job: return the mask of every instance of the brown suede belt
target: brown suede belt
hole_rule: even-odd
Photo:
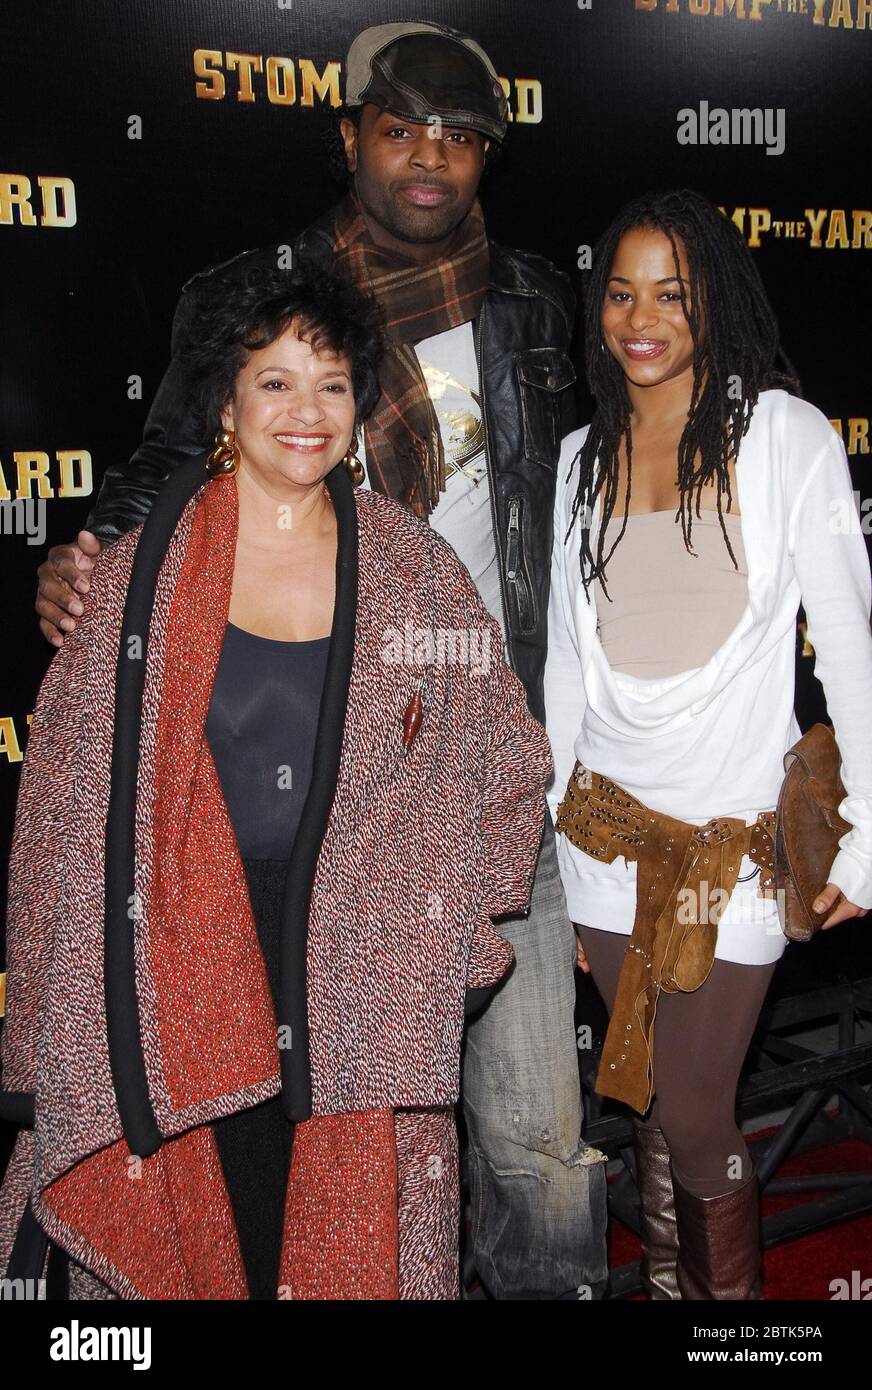
[[[695,991],[711,971],[717,937],[717,924],[737,880],[745,854],[760,866],[759,897],[775,895],[774,864],[775,810],[763,811],[751,826],[736,818],[716,818],[699,827],[651,810],[617,784],[576,762],[558,811],[556,826],[579,850],[608,863],[620,856],[637,861],[637,906],[597,1076],[596,1091],[626,1102],[642,1115],[649,1109],[653,1092],[653,1028],[659,992]]]

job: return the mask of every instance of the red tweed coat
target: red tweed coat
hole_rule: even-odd
[[[456,1296],[456,1145],[450,1108],[457,1099],[465,991],[498,980],[511,961],[511,947],[494,931],[492,916],[526,911],[544,816],[543,790],[552,768],[547,736],[528,712],[522,686],[502,661],[502,636],[455,553],[437,534],[388,498],[363,490],[344,502],[334,490],[340,524],[339,576],[351,556],[357,586],[338,580],[336,608],[355,587],[347,700],[336,736],[338,774],[311,881],[305,968],[311,1114],[325,1116],[394,1107],[398,1163],[400,1296],[415,1298]],[[22,779],[11,861],[7,1015],[2,1045],[3,1087],[10,1115],[34,1102],[34,1126],[22,1129],[0,1195],[0,1273],[5,1270],[27,1202],[39,1227],[75,1258],[72,1297],[234,1297],[232,1277],[198,1288],[189,1259],[172,1255],[172,1162],[211,1121],[278,1093],[284,1084],[274,1037],[239,999],[239,953],[251,948],[222,936],[222,863],[216,863],[206,934],[188,940],[182,914],[171,931],[149,918],[154,876],[152,825],[157,726],[164,687],[167,625],[201,487],[174,520],[156,581],[144,665],[129,936],[135,1006],[124,1024],[136,1039],[145,1085],[141,1099],[163,1147],[138,1162],[160,1182],[130,1182],[120,1190],[123,1210],[106,1213],[94,1199],[113,1153],[132,1161],[125,1137],[124,1060],[112,1055],[105,917],[117,655],[131,637],[121,622],[141,532],[132,532],[104,553],[95,571],[85,617],[53,661],[39,694]],[[416,689],[422,690],[425,717],[408,754],[402,750],[403,716]],[[223,630],[224,616],[203,593],[204,626]],[[139,1243],[133,1255],[124,1243],[131,1229]]]

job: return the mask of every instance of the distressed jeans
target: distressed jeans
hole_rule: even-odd
[[[605,1157],[582,1141],[582,1107],[574,1017],[576,940],[559,874],[553,825],[547,814],[528,916],[502,919],[496,929],[514,945],[515,966],[483,1012],[468,1026],[463,1066],[463,1101],[468,1137],[468,1162],[472,1204],[472,1251],[478,1274],[489,1293],[496,1299],[581,1299],[602,1297],[607,1279]]]

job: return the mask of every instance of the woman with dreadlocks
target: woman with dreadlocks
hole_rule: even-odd
[[[558,474],[546,701],[556,772],[550,802],[557,821],[560,864],[582,969],[590,970],[611,1014],[596,1089],[632,1105],[642,1211],[643,1281],[652,1299],[748,1299],[761,1297],[758,1181],[734,1114],[739,1072],[775,967],[786,945],[772,886],[772,833],[785,753],[800,735],[793,711],[796,614],[801,600],[840,751],[846,796],[838,809],[849,826],[815,906],[829,927],[872,908],[872,650],[869,563],[857,519],[845,450],[825,416],[801,399],[756,268],[736,226],[700,195],[685,190],[635,201],[620,214],[597,246],[586,305],[587,371],[597,407],[591,425],[565,439]]]

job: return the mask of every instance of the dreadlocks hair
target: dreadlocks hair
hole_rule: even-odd
[[[690,552],[694,492],[696,516],[700,516],[701,487],[716,478],[718,518],[729,555],[738,569],[723,519],[722,496],[731,504],[728,462],[737,457],[761,390],[779,387],[801,395],[798,378],[780,346],[777,323],[753,259],[736,225],[705,197],[690,189],[645,195],[625,206],[596,244],[583,309],[587,379],[597,405],[588,433],[573,463],[580,467],[569,532],[583,507],[580,562],[585,595],[597,576],[610,602],[604,579],[606,564],[626,531],[632,471],[632,438],[629,397],[624,372],[607,347],[602,334],[601,313],[617,246],[624,234],[640,228],[660,231],[670,239],[682,306],[694,342],[692,398],[678,450],[679,515],[686,549]],[[622,527],[607,555],[603,555],[605,531],[617,500],[620,444],[626,445],[627,481]],[[602,495],[602,513],[595,559],[590,546],[590,521],[598,496]],[[689,296],[679,270],[679,240],[683,243],[689,274]]]

